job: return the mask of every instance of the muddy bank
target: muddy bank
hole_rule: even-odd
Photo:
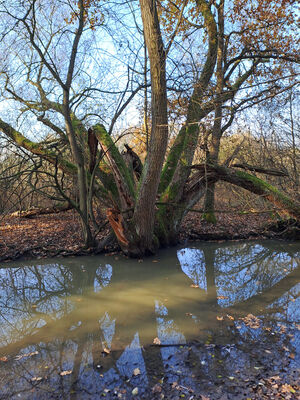
[[[73,210],[53,214],[45,215],[37,215],[30,218],[23,218],[15,216],[2,217],[0,224],[0,261],[7,261],[20,259],[43,258],[62,256],[97,254],[118,251],[118,245],[113,241],[102,246],[109,233],[109,229],[106,224],[97,237],[101,246],[97,249],[84,249],[80,231],[79,219]],[[300,226],[293,221],[274,221],[269,214],[241,214],[237,213],[217,214],[217,224],[212,224],[202,220],[200,213],[189,213],[183,222],[179,237],[179,241],[183,243],[198,240],[202,241],[237,240],[255,239],[276,238],[286,240],[300,240]]]

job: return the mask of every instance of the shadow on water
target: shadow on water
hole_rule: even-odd
[[[165,389],[167,398],[201,398],[199,394],[215,393],[213,399],[222,398],[222,385],[226,385],[229,398],[243,398],[248,395],[237,391],[240,380],[254,380],[264,372],[272,375],[280,373],[296,379],[300,364],[300,243],[269,242],[260,243],[212,244],[199,245],[195,248],[181,248],[162,251],[157,259],[131,260],[121,257],[91,257],[47,260],[9,264],[3,264],[0,270],[0,399],[92,399],[100,395],[106,398],[162,398]]]

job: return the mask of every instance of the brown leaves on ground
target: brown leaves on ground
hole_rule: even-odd
[[[13,216],[0,217],[0,261],[9,260],[14,260],[21,257],[27,258],[48,257],[59,255],[71,255],[82,254],[83,244],[81,233],[80,222],[78,216],[74,210],[59,212],[61,213],[37,215],[29,219]],[[237,213],[221,214],[223,213],[216,214],[217,218],[217,224],[212,224],[202,220],[202,213],[195,213],[191,212],[184,219],[180,233],[180,240],[191,239],[217,240],[245,238],[256,236],[264,236],[264,228],[268,223],[272,222],[271,218],[265,214],[243,215]],[[100,241],[107,236],[110,228],[106,227],[96,238]],[[197,284],[190,287],[198,288]]]
[[[38,215],[29,219],[25,218],[9,216],[0,218],[0,261],[7,260],[13,260],[22,257],[28,258],[43,257],[49,257],[59,255],[70,255],[80,253],[83,247],[83,241],[81,235],[81,231],[79,218],[74,210],[52,214]],[[108,232],[106,228],[97,238],[101,240]]]
[[[217,222],[214,224],[208,222],[202,219],[202,213],[189,212],[183,222],[180,234],[181,239],[199,240],[197,239],[206,240],[223,240],[253,238],[253,237],[257,238],[272,235],[266,231],[266,226],[267,226],[274,222],[268,214],[261,214],[257,213],[253,214],[242,214],[234,211],[232,212],[216,213]]]

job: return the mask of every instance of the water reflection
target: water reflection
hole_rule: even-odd
[[[88,398],[105,393],[106,398],[114,395],[125,398],[138,386],[140,395],[145,394],[163,377],[164,381],[179,382],[181,386],[197,389],[197,385],[217,376],[231,376],[242,369],[251,369],[255,361],[247,349],[250,343],[263,343],[272,348],[273,360],[281,360],[283,348],[293,351],[290,368],[299,368],[300,362],[299,346],[300,300],[300,245],[264,242],[223,245],[207,244],[203,247],[179,249],[162,252],[157,260],[152,259],[139,263],[135,260],[98,257],[78,258],[35,263],[7,265],[0,269],[0,355],[1,359],[0,388],[1,398],[38,398]],[[249,313],[259,317],[258,321],[244,319]],[[153,345],[153,339],[161,345]],[[108,386],[111,392],[103,392]]]

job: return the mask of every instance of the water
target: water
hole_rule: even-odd
[[[133,260],[118,256],[106,257],[102,256],[3,263],[0,267],[0,399],[82,399],[103,396],[107,398],[149,398],[162,395],[163,390],[175,391],[176,395],[191,398],[201,390],[208,391],[216,382],[234,388],[234,384],[266,371],[278,373],[298,379],[300,361],[300,243],[266,242],[227,244],[201,244],[194,248],[174,248],[161,251],[157,257],[141,260]]]

